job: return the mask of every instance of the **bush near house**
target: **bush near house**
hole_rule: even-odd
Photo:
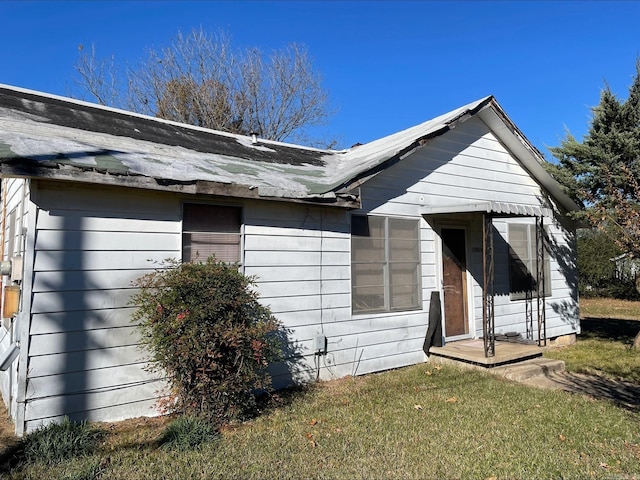
[[[269,362],[276,359],[282,347],[275,334],[280,325],[267,308],[258,303],[258,295],[252,288],[255,280],[239,272],[237,265],[227,264],[212,257],[203,263],[183,263],[171,262],[168,267],[143,276],[134,283],[140,290],[131,299],[138,307],[132,319],[138,322],[143,344],[151,355],[151,369],[166,374],[171,390],[163,405],[169,411],[202,417],[219,425],[227,421],[243,417],[255,407],[257,392],[271,390],[271,380],[267,370]]]
[[[617,269],[618,265],[612,260],[624,253],[611,239],[608,235],[595,229],[580,229],[577,233],[577,241],[579,284],[579,292],[581,297],[600,297],[627,300],[640,300],[640,295],[636,289],[635,282],[635,276],[627,272]]]

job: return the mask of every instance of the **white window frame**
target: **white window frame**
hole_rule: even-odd
[[[422,306],[421,269],[420,226],[420,220],[413,218],[381,216],[358,214],[352,214],[351,219],[351,281],[352,313],[356,315],[362,314],[385,313],[420,310]],[[383,247],[375,250],[382,254],[380,260],[375,262],[361,261],[355,261],[355,250],[359,239],[367,238],[369,235],[356,235],[353,226],[354,218],[362,218],[367,220],[367,226],[370,219],[375,219],[383,222],[383,237],[370,239],[375,242],[377,240],[383,242]],[[415,300],[411,305],[399,306],[393,306],[392,292],[393,284],[392,266],[394,263],[412,265],[415,270]],[[391,246],[392,240],[402,240],[390,236],[390,223],[396,221],[413,223],[416,232],[414,249],[416,258],[412,261],[394,261]],[[371,265],[380,264],[383,285],[357,285],[356,265]],[[358,288],[381,287],[381,294],[383,298],[382,305],[371,306],[360,296],[355,293]]]

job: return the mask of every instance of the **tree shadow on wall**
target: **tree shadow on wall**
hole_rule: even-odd
[[[274,334],[278,343],[281,345],[281,356],[279,361],[274,363],[269,366],[269,372],[272,378],[272,384],[275,389],[286,389],[298,384],[311,380],[308,366],[304,360],[304,356],[302,347],[299,341],[295,339],[293,330],[282,325]]]

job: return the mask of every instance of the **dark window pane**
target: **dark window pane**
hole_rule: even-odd
[[[183,262],[198,261],[206,261],[212,254],[219,260],[231,263],[240,261],[240,245],[241,209],[237,207],[195,204],[185,204],[183,210]]]
[[[527,294],[535,296],[537,288],[536,284],[537,268],[536,241],[536,225],[530,224],[512,224],[508,225],[509,247],[508,258],[509,266],[510,300],[521,300],[527,298]],[[544,232],[545,252],[544,265],[540,267],[544,269],[544,287],[543,295],[551,296],[551,281],[550,254],[547,231]]]

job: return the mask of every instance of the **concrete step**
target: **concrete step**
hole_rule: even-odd
[[[521,362],[500,366],[487,370],[488,372],[499,375],[511,380],[520,382],[526,380],[539,376],[547,376],[554,373],[563,372],[565,369],[565,364],[562,360],[557,360],[541,357]]]

